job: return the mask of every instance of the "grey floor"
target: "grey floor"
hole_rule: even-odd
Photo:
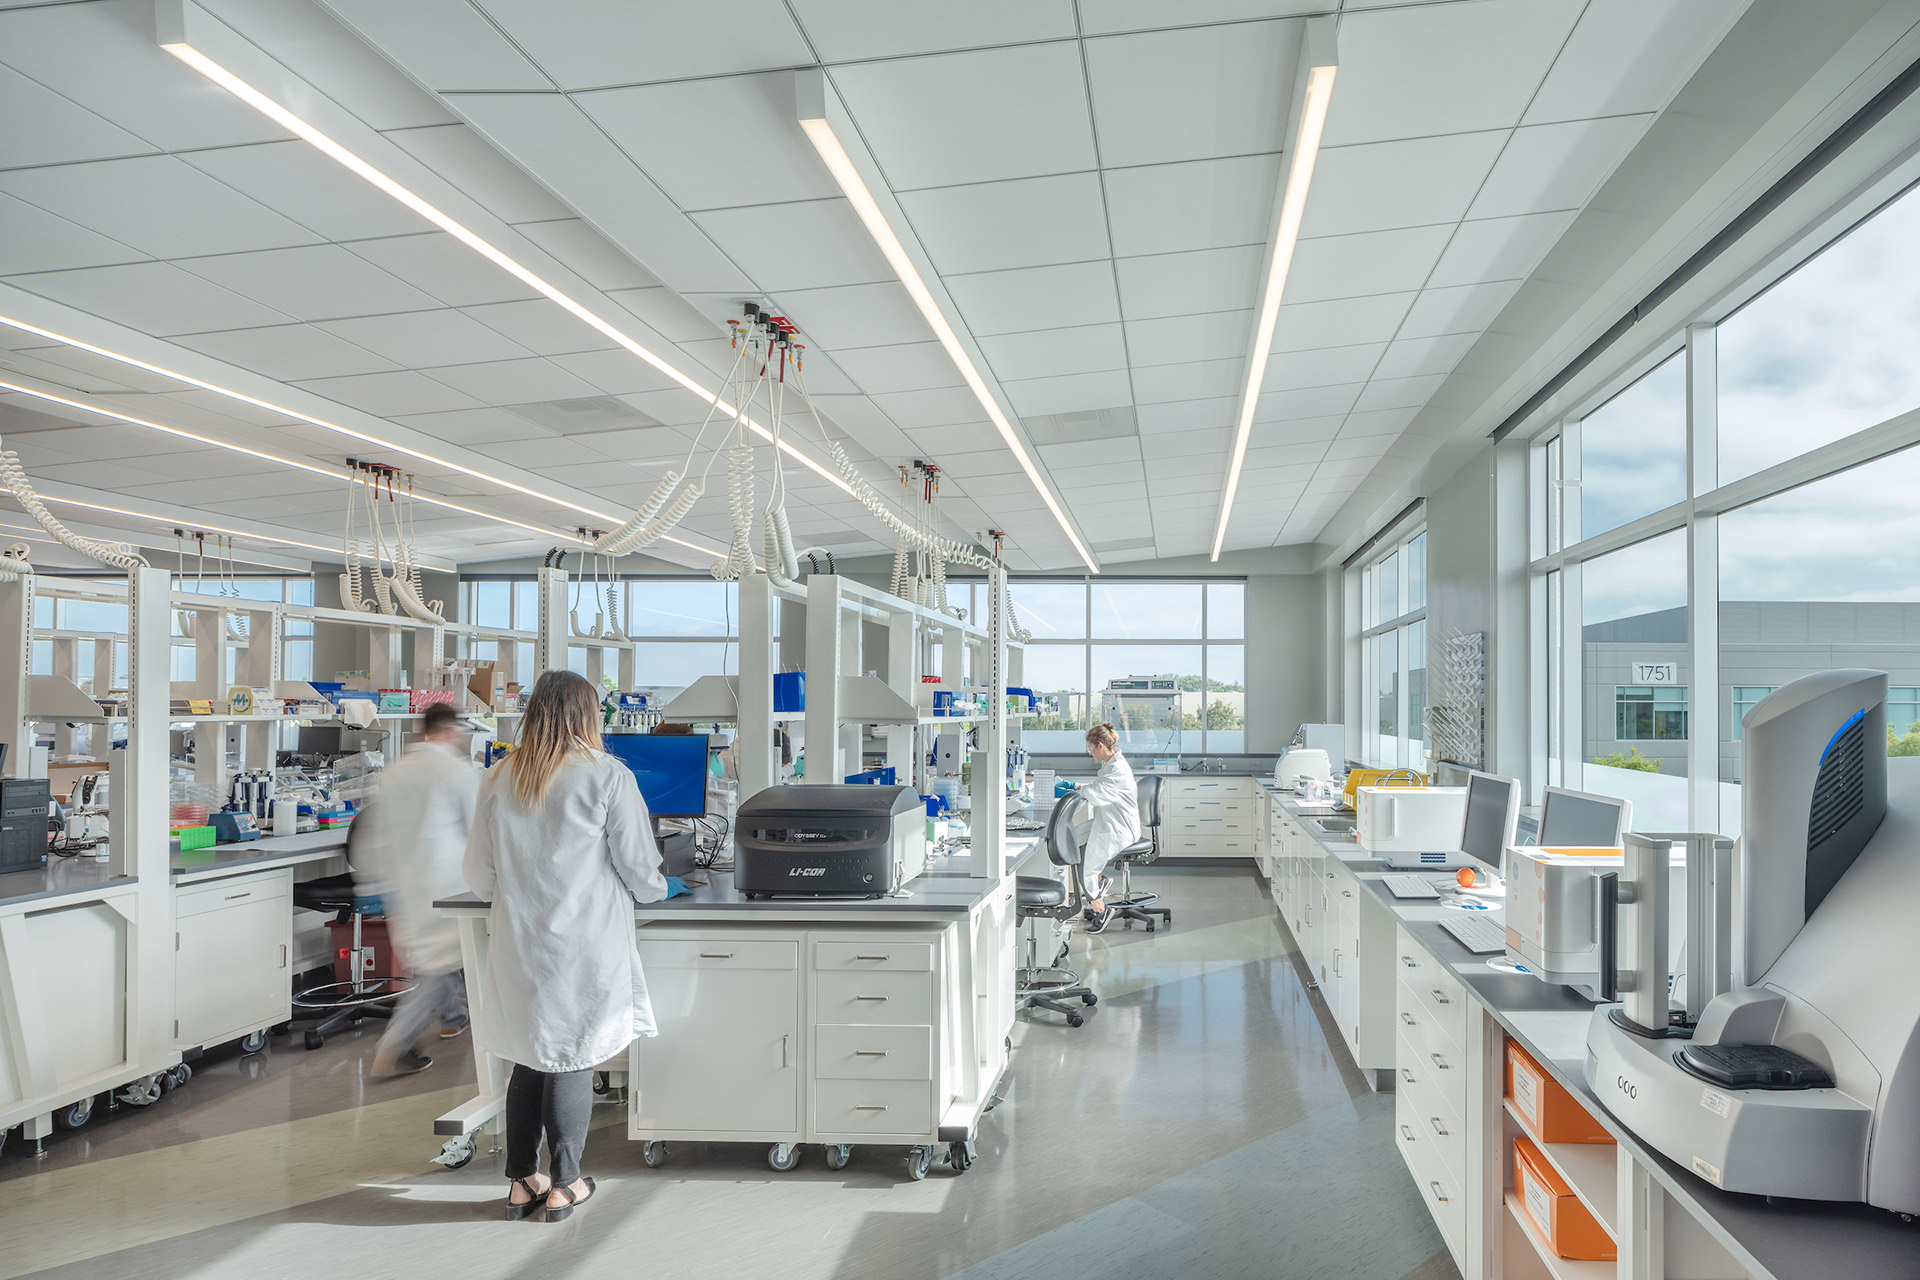
[[[256,1058],[215,1057],[193,1083],[143,1112],[122,1112],[54,1140],[45,1160],[0,1156],[0,1277],[360,1277],[366,1274],[605,1277],[636,1275],[919,1278],[963,1275],[968,1280],[1291,1277],[1337,1280],[1444,1280],[1457,1275],[1391,1142],[1392,1097],[1374,1095],[1330,1043],[1323,1009],[1304,987],[1264,887],[1248,870],[1180,868],[1142,875],[1176,911],[1174,928],[1149,935],[1139,928],[1074,940],[1075,962],[1106,995],[1081,1029],[1046,1014],[1020,1023],[1007,1101],[989,1117],[972,1171],[904,1180],[899,1149],[860,1148],[846,1170],[828,1171],[816,1150],[791,1174],[772,1173],[760,1147],[695,1144],[672,1148],[664,1168],[646,1169],[613,1107],[600,1110],[585,1161],[602,1194],[565,1225],[500,1222],[500,1157],[484,1154],[459,1172],[431,1165],[430,1118],[471,1091],[466,1041],[437,1045],[434,1068],[402,1082],[370,1082],[364,1073],[377,1032],[349,1033],[312,1054],[281,1041]]]

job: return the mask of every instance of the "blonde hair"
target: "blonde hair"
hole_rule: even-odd
[[[600,742],[599,699],[590,682],[570,671],[547,671],[538,678],[526,705],[518,746],[503,766],[511,770],[510,782],[521,805],[529,811],[539,808],[558,769],[573,755],[596,749]]]
[[[1099,745],[1110,748],[1117,748],[1117,736],[1113,725],[1109,722],[1103,722],[1087,730],[1085,737],[1089,745]]]

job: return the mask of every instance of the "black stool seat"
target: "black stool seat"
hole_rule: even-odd
[[[1143,838],[1124,847],[1114,855],[1114,860],[1136,860],[1144,858],[1148,858],[1156,852],[1156,846],[1152,838]]]
[[[1048,877],[1030,876],[1016,876],[1016,901],[1019,908],[1043,908],[1060,906],[1067,901],[1067,888],[1062,882]]]

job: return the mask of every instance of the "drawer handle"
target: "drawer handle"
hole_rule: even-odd
[[[1417,1022],[1410,1013],[1403,1011],[1400,1014],[1404,1024],[1410,1026],[1418,1025]]]
[[[856,1050],[854,1056],[877,1056],[881,1057],[888,1056],[888,1051]]]
[[[1416,1136],[1409,1126],[1403,1124],[1399,1126],[1405,1141],[1410,1143],[1417,1140]]]
[[[1430,1124],[1438,1136],[1444,1137],[1450,1136],[1450,1132],[1439,1117],[1430,1117]]]
[[[1440,1184],[1436,1181],[1430,1181],[1429,1185],[1433,1190],[1434,1197],[1437,1201],[1442,1203],[1446,1203],[1450,1202],[1450,1198],[1445,1194]]]
[[[699,953],[701,958],[733,958],[735,953]]]
[[[1448,1070],[1452,1069],[1440,1053],[1432,1053],[1429,1056],[1439,1070]]]
[[[855,1107],[856,1110],[865,1111],[878,1111],[882,1112],[888,1109],[888,1106],[883,1104],[860,1104]]]
[[[788,1053],[789,1035],[783,1034],[782,1039],[782,1068],[785,1069],[789,1066]]]
[[[856,955],[855,959],[861,961],[883,961],[888,960],[891,956],[882,954],[884,955]]]
[[[1451,1004],[1450,998],[1441,989],[1431,989],[1431,993],[1435,999],[1437,1003],[1444,1005]]]
[[[1408,955],[1403,955],[1400,957],[1404,966],[1411,968],[1418,967],[1417,962],[1414,958]]]
[[[1404,1080],[1408,1083],[1416,1083],[1416,1078],[1409,1068],[1401,1068],[1400,1072]]]
[[[890,998],[883,995],[858,995],[854,998],[858,1001],[866,1001],[885,1002]]]
[[[231,895],[227,895],[224,900],[229,901],[244,899],[251,896],[251,890],[237,894]]]

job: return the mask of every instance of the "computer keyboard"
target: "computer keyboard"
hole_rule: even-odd
[[[1426,879],[1416,874],[1383,875],[1382,882],[1395,899],[1438,899],[1441,892]]]
[[[1470,952],[1477,955],[1505,952],[1505,930],[1503,925],[1477,914],[1459,914],[1440,920],[1441,927]]]

